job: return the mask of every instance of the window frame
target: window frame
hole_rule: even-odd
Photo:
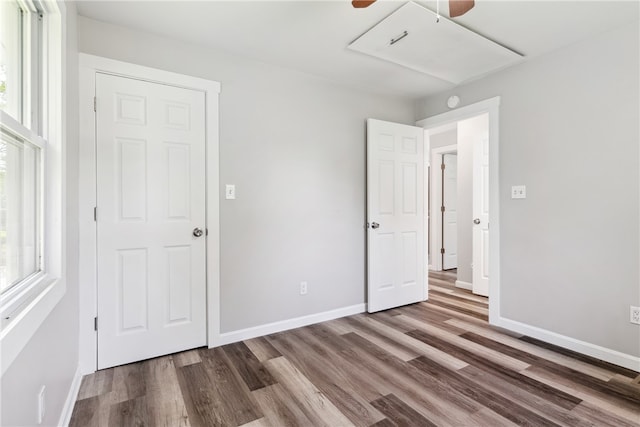
[[[47,157],[46,153],[47,149],[47,142],[33,131],[27,129],[2,110],[0,116],[2,123],[0,132],[10,134],[16,139],[21,141],[25,144],[30,144],[36,146],[39,150],[39,158],[37,171],[36,188],[37,199],[35,204],[37,225],[36,230],[37,252],[38,257],[36,270],[25,277],[17,283],[10,286],[0,293],[0,309],[1,321],[3,324],[7,320],[8,311],[6,301],[13,301],[12,306],[20,306],[27,295],[30,288],[33,287],[35,282],[41,281],[46,274],[46,261],[43,235],[44,227],[44,217],[46,214],[44,203],[44,196],[45,184],[44,180]]]
[[[40,237],[40,270],[7,289],[0,296],[0,376],[4,374],[22,350],[28,343],[66,292],[63,261],[65,257],[64,192],[65,177],[63,164],[66,106],[63,98],[66,36],[65,31],[65,6],[63,0],[16,0],[25,13],[22,23],[23,43],[28,54],[23,56],[22,116],[20,122],[4,111],[0,111],[0,126],[10,133],[41,147],[40,156],[39,196],[40,210],[39,221]]]

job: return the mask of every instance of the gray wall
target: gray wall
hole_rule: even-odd
[[[465,105],[496,96],[501,96],[500,131],[501,316],[631,355],[640,356],[640,326],[629,324],[629,305],[640,305],[639,248],[639,116],[640,35],[637,22],[571,46],[494,75],[416,103],[416,120],[446,111],[446,99],[455,92]],[[510,200],[510,185],[527,185],[527,200]]]
[[[368,117],[411,124],[414,114],[412,101],[373,95],[352,90],[317,77],[240,58],[221,51],[210,50],[141,32],[79,17],[79,48],[82,52],[209,79],[221,82],[220,111],[220,184],[236,184],[237,200],[221,200],[221,323],[222,333],[353,305],[365,302],[365,121]],[[308,295],[299,296],[300,281],[308,281]]]
[[[43,324],[2,377],[1,426],[35,426],[37,421],[37,395],[42,385],[46,386],[45,418],[42,425],[49,426],[57,425],[75,373],[78,365],[78,217],[78,193],[77,189],[78,175],[78,128],[78,96],[77,79],[78,73],[76,17],[75,4],[66,2],[67,16],[67,25],[66,92],[67,117],[66,128],[66,151],[65,155],[67,184],[66,191],[66,269],[65,276],[67,291],[63,298],[50,314]]]

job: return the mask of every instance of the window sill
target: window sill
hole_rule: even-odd
[[[11,317],[5,321],[6,315],[3,315],[2,328],[0,332],[0,358],[2,362],[0,366],[0,376],[4,374],[13,362],[35,334],[47,317],[62,298],[65,292],[65,282],[59,278],[44,277],[33,287],[39,289],[33,296],[11,312]]]

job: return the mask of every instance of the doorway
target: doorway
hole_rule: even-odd
[[[219,83],[80,53],[80,171],[79,175],[80,225],[80,326],[80,371],[85,374],[107,367],[203,345],[214,346],[220,341],[219,303],[218,106]]]
[[[421,215],[416,207],[429,205],[425,199],[429,193],[433,201],[433,186],[427,191],[429,178],[423,177],[425,185],[423,192],[415,191],[422,186],[419,171],[422,167],[416,163],[422,161],[432,178],[435,167],[427,161],[430,156],[420,154],[414,158],[422,149],[428,154],[430,142],[426,137],[422,148],[422,138],[414,133],[417,129],[424,135],[426,130],[442,126],[457,126],[458,122],[485,114],[488,124],[486,182],[491,185],[486,198],[491,223],[492,237],[488,242],[487,271],[492,271],[490,291],[492,299],[489,308],[489,322],[499,321],[499,254],[498,139],[498,117],[499,97],[491,99],[419,121],[416,127],[368,119],[367,144],[367,218],[368,312],[376,311],[428,299],[428,275],[425,268],[429,265],[427,252],[421,249],[429,240],[428,224],[434,220],[434,216],[423,213],[422,238],[415,234],[422,227],[414,225],[414,220]],[[425,284],[424,296],[417,294],[405,299],[382,298],[383,294],[401,291],[405,282],[414,289],[416,276]],[[411,227],[408,231],[387,230],[388,225],[396,222],[391,217],[410,213]],[[404,153],[413,156],[405,169],[402,159]],[[376,299],[386,300],[386,304],[377,304]],[[383,224],[381,220],[385,214],[390,216]],[[432,250],[431,261],[438,259]],[[414,274],[422,268],[423,274]],[[380,123],[374,127],[370,126],[376,122]]]
[[[477,295],[490,296],[492,301],[489,305],[490,318],[499,318],[499,240],[498,155],[498,114],[499,98],[494,98],[419,121],[417,124],[425,129],[425,137],[430,141],[431,149],[429,202],[430,210],[428,222],[432,238],[429,242],[429,269],[443,275],[443,264],[438,261],[439,250],[438,237],[438,228],[442,226],[437,223],[440,206],[435,200],[441,196],[438,191],[442,184],[439,178],[438,156],[442,156],[442,151],[457,152],[458,178],[461,173],[467,176],[459,180],[457,190],[458,202],[457,207],[458,236],[456,280],[455,287],[471,290]],[[449,136],[447,148],[438,147],[442,144],[443,136],[448,132]],[[489,240],[489,227],[492,232]],[[451,270],[448,275],[455,272]]]
[[[431,149],[426,151],[425,156],[428,160],[429,171],[427,187],[429,191],[426,195],[428,210],[427,226],[428,230],[426,245],[429,249],[428,260],[429,271],[440,271],[457,267],[457,226],[447,228],[444,220],[448,212],[446,204],[450,205],[449,211],[456,212],[455,204],[457,204],[457,171],[453,181],[449,180],[448,186],[449,191],[445,191],[445,179],[446,172],[452,173],[453,168],[443,169],[444,156],[451,156],[455,154],[457,168],[457,148],[456,129],[449,126],[447,129],[437,129],[433,132],[429,130],[425,131],[425,138],[429,143]],[[449,259],[449,264],[444,268],[443,263],[445,256],[454,255],[453,260]],[[456,201],[451,203],[446,203],[445,194]],[[446,244],[447,236],[451,242],[455,240],[455,244]],[[457,214],[454,221],[457,222]]]
[[[432,215],[435,220],[430,245],[434,254],[441,254],[441,260],[437,257],[432,260],[431,271],[446,271],[456,269],[456,286],[484,296],[488,296],[488,268],[481,268],[481,273],[475,270],[486,265],[488,246],[482,243],[488,243],[488,206],[483,195],[488,193],[488,181],[484,179],[488,170],[488,145],[488,115],[484,113],[477,116],[458,121],[444,128],[427,129],[426,133],[432,145],[431,152],[432,163],[436,166],[432,172],[431,197]],[[443,147],[442,143],[454,143]],[[484,229],[480,234],[477,229]]]
[[[457,152],[448,153],[442,154],[440,161],[440,166],[442,178],[441,197],[440,201],[441,219],[441,247],[440,251],[442,259],[442,270],[449,270],[457,269],[458,226],[457,221],[457,161]]]

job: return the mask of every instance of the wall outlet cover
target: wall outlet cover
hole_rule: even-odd
[[[235,185],[229,184],[227,184],[225,188],[225,198],[229,200],[231,199],[235,199],[236,198],[235,189]]]
[[[639,324],[640,326],[640,307],[631,306],[630,309],[630,322],[634,324]]]
[[[522,185],[517,185],[519,186],[512,186],[511,189],[511,198],[514,199],[525,199],[526,197],[526,186]]]

